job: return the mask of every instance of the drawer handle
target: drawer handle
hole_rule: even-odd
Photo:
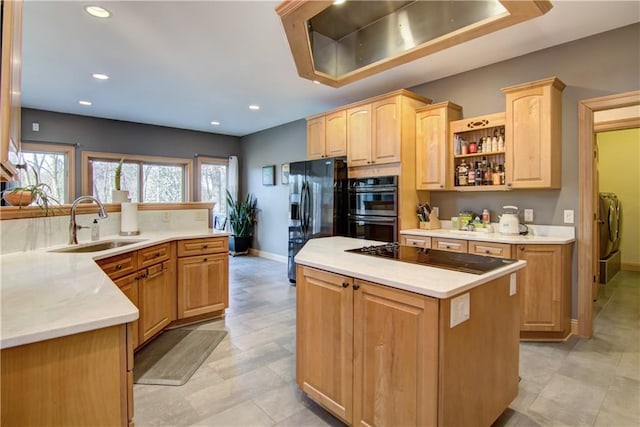
[[[209,247],[207,246],[209,245],[205,244],[203,245],[203,249],[205,249]]]
[[[521,246],[520,249],[522,251],[526,250],[525,249],[525,247]]]
[[[156,258],[161,256],[160,252],[156,252],[154,255],[155,259]]]
[[[349,285],[349,283],[347,282],[343,282],[342,285],[343,288],[347,288]]]
[[[115,267],[116,270],[120,270],[124,267],[120,264],[117,264]]]
[[[141,280],[147,277],[147,273],[145,272],[143,273],[141,273],[138,277],[137,275],[136,280]]]
[[[143,277],[148,277],[146,278],[151,279],[159,276],[167,272],[169,270],[165,269],[162,269],[157,273],[153,275],[149,276],[144,275]]]
[[[360,284],[359,286],[356,282],[353,286],[354,291],[355,290],[358,290],[360,288]]]
[[[490,253],[490,250],[486,249],[488,250],[485,250],[485,253],[488,254]]]
[[[203,262],[207,262],[208,260],[208,258],[204,258],[203,261]]]

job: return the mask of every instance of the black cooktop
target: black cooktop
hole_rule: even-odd
[[[499,258],[495,257],[445,251],[400,245],[397,243],[387,243],[389,244],[376,245],[346,250],[348,252],[397,260],[416,264],[420,264],[474,274],[482,274],[515,262],[518,260]]]

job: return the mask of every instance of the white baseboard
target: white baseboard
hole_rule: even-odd
[[[251,255],[263,257],[272,260],[280,262],[287,263],[288,261],[288,257],[264,251],[259,250],[257,249],[251,248],[250,247],[249,252]]]

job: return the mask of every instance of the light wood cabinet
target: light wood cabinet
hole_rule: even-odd
[[[138,284],[139,278],[137,273],[133,273],[115,280],[114,282],[125,296],[137,307],[140,308],[138,292]],[[139,320],[131,321],[131,330],[129,333],[129,340],[133,348],[137,348],[139,345]]]
[[[348,166],[361,166],[371,164],[372,125],[371,112],[371,104],[364,104],[347,109],[347,160]]]
[[[21,140],[21,78],[22,48],[22,18],[23,0],[0,0],[2,15],[1,20],[2,36],[0,80],[0,180],[6,181],[18,178],[17,170],[12,166],[17,163],[18,159],[17,155],[20,150]]]
[[[423,107],[416,110],[416,189],[421,190],[447,190],[453,188],[453,175],[450,171],[450,162],[451,151],[448,143],[450,135],[449,121],[460,120],[462,113],[462,107],[449,101]]]
[[[177,314],[178,319],[183,319],[221,311],[228,307],[228,237],[221,237],[217,238],[193,239],[178,242],[178,277]]]
[[[496,257],[503,258],[512,258],[512,244],[507,244],[491,242],[473,241],[468,241],[468,253],[473,254],[479,255]]]
[[[563,340],[571,334],[571,270],[572,244],[558,245],[542,245],[528,244],[526,245],[517,245],[517,258],[527,261],[527,267],[518,272],[518,283],[522,294],[521,303],[521,319],[520,324],[521,338],[535,340]]]
[[[400,243],[401,245],[418,247],[427,248],[431,248],[431,238],[426,236],[418,235],[409,235],[403,234],[405,235],[401,235],[401,239]]]
[[[328,114],[307,119],[307,158],[311,160],[332,157],[346,156],[346,110],[340,110]]]
[[[151,266],[141,271],[139,277],[139,288],[140,330],[139,335],[141,343],[145,342],[161,331],[174,320],[172,315],[175,304],[175,282],[171,280],[176,267],[172,264],[176,261],[165,261]]]
[[[1,370],[1,425],[6,426],[125,426],[131,422],[133,417],[132,394],[132,376],[128,375],[133,366],[133,358],[127,343],[126,325],[123,324],[0,350]]]
[[[506,96],[506,162],[511,166],[506,169],[506,185],[512,188],[560,188],[562,169],[562,92],[566,84],[554,77],[502,89]]]
[[[467,253],[468,249],[468,243],[466,240],[456,239],[450,239],[438,237],[434,237],[432,240],[432,248],[434,249],[453,252],[463,253]]]
[[[430,425],[490,425],[504,410],[518,393],[518,294],[511,295],[509,291],[509,277],[503,277],[469,291],[471,318],[459,325],[450,327],[451,299],[437,299],[309,267],[298,265],[297,276],[296,380],[299,387],[314,400],[349,425],[425,426]]]
[[[95,261],[107,275],[113,280],[138,271],[137,251],[126,253],[99,260]]]

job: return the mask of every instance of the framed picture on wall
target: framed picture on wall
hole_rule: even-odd
[[[275,165],[271,165],[269,166],[264,166],[262,169],[262,181],[263,185],[268,186],[276,185],[275,184]]]
[[[281,165],[281,183],[285,185],[289,184],[289,163],[285,163]]]

